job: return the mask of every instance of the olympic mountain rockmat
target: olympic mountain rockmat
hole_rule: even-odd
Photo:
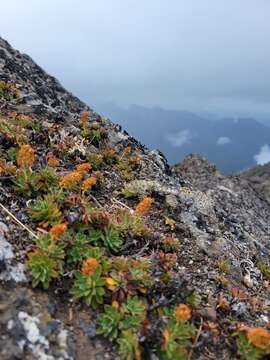
[[[150,151],[116,125],[96,113],[85,104],[64,89],[55,78],[50,76],[32,61],[30,57],[15,50],[4,40],[0,38],[0,80],[16,85],[20,96],[15,99],[0,99],[0,117],[12,112],[29,115],[41,122],[45,130],[57,125],[62,127],[62,136],[70,136],[75,140],[70,155],[84,159],[88,151],[98,153],[99,149],[92,144],[84,143],[80,136],[79,121],[81,111],[89,111],[90,121],[100,123],[107,132],[106,146],[120,154],[128,145],[140,158],[140,165],[131,173],[131,179],[127,180],[110,167],[104,169],[105,184],[102,191],[94,195],[100,205],[109,207],[115,199],[129,207],[134,207],[134,201],[120,197],[121,190],[129,186],[142,195],[151,196],[154,200],[153,208],[145,220],[151,230],[151,237],[147,243],[131,242],[120,255],[148,256],[151,262],[159,251],[159,244],[163,236],[172,236],[180,241],[176,262],[171,270],[173,279],[169,287],[156,294],[156,302],[173,305],[183,301],[185,294],[195,292],[200,300],[199,305],[194,309],[192,321],[199,331],[199,338],[189,350],[189,356],[193,359],[238,359],[235,339],[232,335],[236,323],[243,322],[248,326],[269,327],[268,311],[269,303],[269,283],[257,266],[258,261],[269,259],[270,246],[269,239],[269,223],[270,205],[246,177],[237,176],[224,176],[212,165],[198,155],[190,155],[172,169],[159,151]],[[33,249],[33,237],[0,208],[0,359],[50,359],[118,359],[116,347],[97,334],[95,312],[82,304],[74,303],[64,286],[56,282],[47,292],[38,287],[32,290],[30,274],[26,264],[27,254]],[[10,181],[0,178],[0,202],[25,225],[36,231],[26,210],[27,202],[15,195]],[[158,359],[154,345],[142,339],[143,359]],[[46,151],[45,135],[38,135],[34,141],[40,145],[37,152],[41,159]],[[246,296],[241,298],[232,295],[232,288],[240,289]],[[5,148],[4,140],[0,137],[0,157],[4,154]],[[173,219],[173,226],[167,226],[165,219]],[[229,268],[223,274],[222,265],[229,263]],[[251,302],[253,298],[258,299],[259,306]]]

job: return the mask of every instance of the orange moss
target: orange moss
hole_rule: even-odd
[[[50,153],[47,154],[47,162],[49,166],[54,167],[60,166],[59,165],[59,161],[55,156],[54,154],[50,152]]]
[[[84,275],[92,275],[93,272],[99,265],[98,261],[94,258],[87,258],[83,263],[81,271]]]
[[[149,210],[151,206],[152,202],[153,204],[153,199],[149,197],[146,197],[136,206],[135,213],[138,216],[142,216],[146,214]]]
[[[67,228],[67,224],[66,223],[62,223],[60,224],[54,225],[49,232],[49,233],[52,237],[53,238],[57,240],[58,239],[66,232]]]
[[[82,111],[80,115],[80,121],[83,126],[86,126],[89,122],[90,116],[90,112],[86,111]]]
[[[176,308],[175,310],[175,314],[176,320],[178,323],[180,322],[189,320],[191,317],[191,310],[187,305],[183,304],[179,304]]]
[[[249,328],[247,331],[247,337],[250,343],[256,347],[260,349],[265,350],[269,349],[270,351],[270,334],[266,329],[259,327],[257,328]]]
[[[81,173],[89,172],[92,168],[91,164],[87,163],[83,163],[81,164],[80,164],[76,166],[76,170]]]
[[[34,150],[30,145],[26,144],[22,145],[21,145],[18,152],[17,160],[17,164],[22,167],[23,166],[27,166],[31,167],[33,164],[35,160],[35,157]]]
[[[79,172],[78,171],[74,171],[64,176],[62,180],[61,180],[59,184],[61,188],[67,188],[67,189],[72,187],[79,183],[82,179],[83,175]]]
[[[86,181],[85,179],[81,187],[82,190],[85,191],[89,190],[92,186],[96,185],[97,181],[97,179],[93,177],[89,177],[91,178],[87,178]]]

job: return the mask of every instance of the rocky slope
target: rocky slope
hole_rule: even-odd
[[[269,311],[269,204],[255,192],[248,182],[238,177],[224,177],[205,160],[197,156],[191,156],[171,170],[162,154],[148,150],[116,125],[101,117],[64,89],[55,79],[48,75],[28,57],[11,48],[8,43],[0,39],[0,302],[0,359],[7,359],[136,359],[248,359],[267,358],[270,350]]]
[[[268,163],[266,164],[257,166],[240,174],[241,178],[246,179],[251,183],[254,188],[258,193],[269,201],[270,201],[270,164]]]

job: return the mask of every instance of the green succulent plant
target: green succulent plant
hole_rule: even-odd
[[[131,214],[129,210],[124,209],[120,211],[117,215],[116,220],[116,226],[120,233],[124,235],[125,235],[130,232],[137,236],[145,238],[149,238],[149,230],[148,228],[142,220],[142,219],[138,217]]]
[[[259,270],[260,270],[264,277],[268,280],[270,279],[270,266],[265,262],[261,260],[260,260],[258,261],[257,261],[256,265]]]
[[[97,267],[91,276],[83,274],[79,271],[75,272],[75,280],[74,285],[70,292],[77,299],[82,299],[87,305],[91,305],[94,308],[103,303],[103,297],[105,293],[104,287],[105,283],[104,279],[101,276],[102,271],[101,267]]]
[[[62,215],[57,203],[55,200],[55,196],[52,194],[48,194],[43,197],[44,198],[39,198],[33,201],[29,206],[28,210],[31,217],[33,221],[38,222],[46,222],[51,225],[58,223]]]
[[[118,340],[119,348],[119,353],[122,358],[128,360],[140,360],[141,358],[141,351],[140,347],[136,334],[133,333],[132,330],[126,330],[122,332],[121,336]]]
[[[9,119],[1,118],[0,121],[0,133],[7,139],[15,144],[18,144],[23,142],[27,142],[28,136],[28,135],[25,129],[17,126],[17,124],[15,124]]]
[[[148,288],[152,286],[154,281],[153,279],[147,270],[136,267],[138,268],[131,268],[130,271],[131,276],[132,280],[136,282],[139,285]]]
[[[98,154],[93,153],[89,155],[87,159],[88,161],[92,166],[93,170],[96,170],[100,168],[103,163],[103,156],[99,154]]]
[[[244,332],[240,332],[237,336],[237,341],[236,339],[237,347],[237,352],[241,359],[246,360],[257,360],[261,358],[262,356],[262,352],[251,344],[248,340]]]
[[[175,309],[166,309],[165,307],[164,312],[165,316],[169,319],[163,331],[163,342],[160,353],[162,359],[171,360],[188,360],[188,354],[186,348],[190,343],[192,339],[195,335],[195,330],[194,326],[186,321],[182,321],[178,322],[175,316]]]
[[[80,232],[76,234],[72,234],[72,233],[68,236],[70,244],[67,251],[67,262],[75,264],[81,262],[86,258],[92,257],[98,260],[100,260],[105,257],[104,256],[104,249],[99,247],[95,247],[91,245],[92,241],[90,237]]]
[[[110,228],[106,228],[101,238],[104,244],[108,249],[112,251],[116,251],[120,249],[123,243],[123,241],[119,234],[119,232],[115,229],[112,227],[108,227]]]
[[[17,172],[16,176],[13,181],[15,191],[27,197],[31,197],[37,192],[36,187],[37,182],[37,178],[35,173],[30,171],[31,170],[25,170]]]
[[[194,292],[190,294],[189,294],[186,299],[186,303],[191,306],[194,307],[198,306],[199,305],[201,301],[201,297],[198,293]]]
[[[122,327],[122,328],[126,330],[131,329],[135,332],[139,330],[140,325],[142,321],[145,317],[145,305],[136,297],[130,297],[124,305],[123,303],[123,309],[125,316],[123,320]]]
[[[86,124],[84,124],[80,134],[83,138],[88,139],[91,141],[91,144],[97,147],[99,147],[100,143],[107,137],[107,132],[97,123],[88,124],[90,123]]]
[[[36,187],[44,192],[48,192],[58,184],[59,178],[56,174],[54,169],[48,166],[47,166],[43,168],[38,172],[36,174]]]
[[[34,287],[41,282],[44,288],[48,288],[50,283],[52,279],[59,277],[63,271],[65,253],[63,243],[54,240],[49,234],[39,237],[36,241],[37,250],[29,255],[28,265],[30,269],[33,281],[32,282]]]
[[[114,307],[109,305],[105,305],[105,309],[104,313],[100,314],[97,319],[98,323],[98,334],[102,334],[107,337],[111,340],[116,339],[118,336],[121,325],[121,321],[123,317],[119,310]]]
[[[51,257],[42,250],[37,250],[29,255],[28,265],[30,269],[32,278],[32,284],[35,288],[40,282],[45,289],[47,289],[51,281],[59,276],[59,264],[57,260]]]
[[[50,256],[50,257],[54,259],[58,259],[59,261],[63,260],[65,256],[64,245],[59,240],[57,241],[52,238],[49,234],[47,234],[40,237],[36,240],[36,244],[38,248],[39,249]]]
[[[137,297],[132,297],[128,298],[127,302],[123,304],[123,309],[125,313],[133,316],[137,316],[141,317],[144,315],[145,311],[145,306],[143,302]]]
[[[98,333],[108,337],[111,341],[118,338],[119,350],[120,355],[125,359],[140,359],[140,347],[137,338],[137,334],[139,331],[140,325],[145,317],[145,306],[139,298],[135,297],[131,297],[127,299],[126,303],[122,304],[121,308],[117,308],[107,305],[104,312],[98,316]]]
[[[96,230],[94,229],[90,231],[90,237],[93,243],[97,245],[101,243],[107,248],[111,251],[116,251],[120,249],[123,243],[123,241],[118,231],[114,227],[110,226],[102,230]]]

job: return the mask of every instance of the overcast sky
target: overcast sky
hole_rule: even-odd
[[[27,53],[44,68],[59,79],[66,87],[91,105],[109,102],[114,102],[120,105],[138,104],[150,106],[156,105],[168,108],[215,112],[222,114],[270,115],[269,95],[270,91],[270,0],[110,0],[7,0],[1,2],[1,15],[0,34],[21,51]]]

